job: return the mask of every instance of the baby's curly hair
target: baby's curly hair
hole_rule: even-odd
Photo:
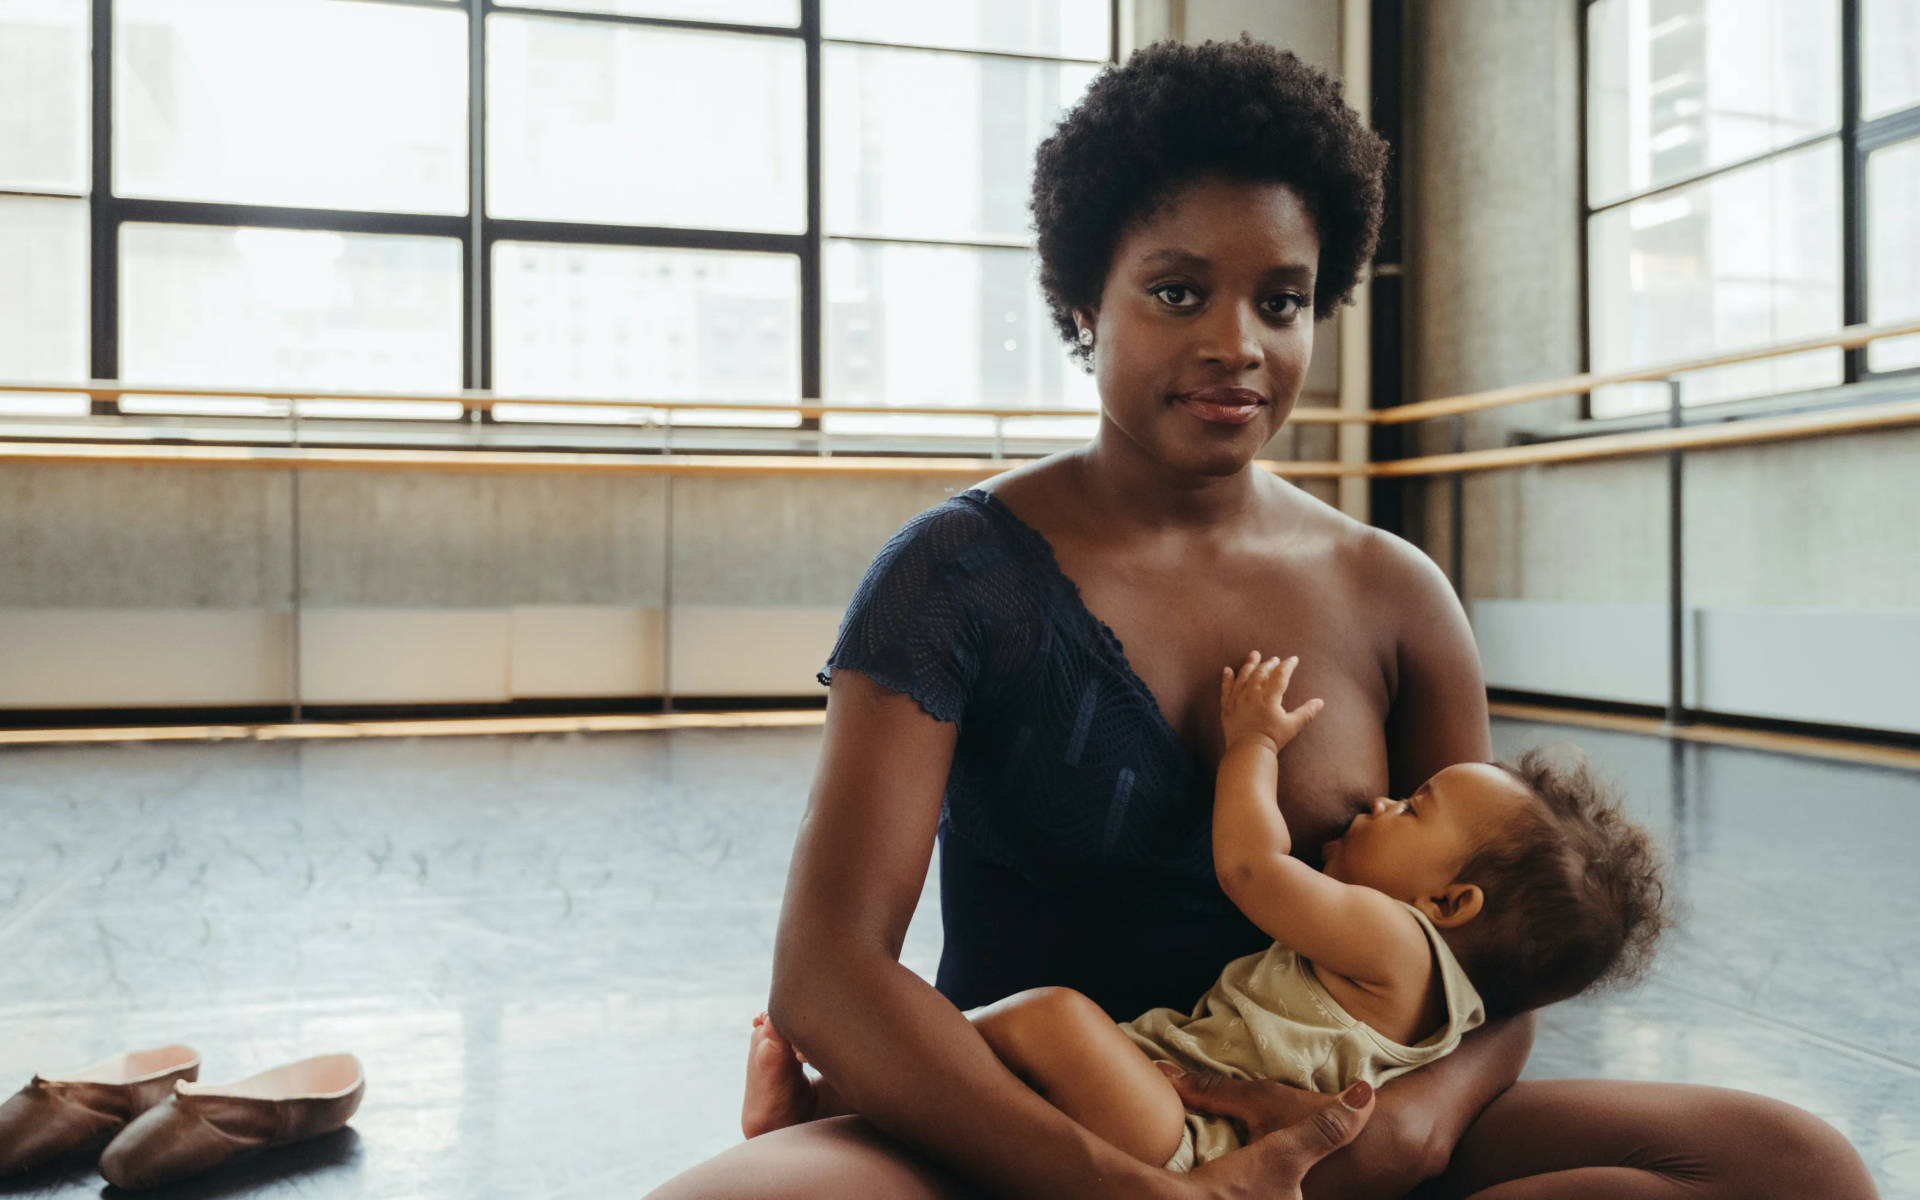
[[[1195,46],[1164,41],[1139,50],[1120,65],[1107,68],[1037,151],[1031,203],[1041,267],[1040,281],[1059,332],[1084,361],[1071,309],[1098,303],[1118,238],[1130,224],[1156,211],[1178,188],[1208,174],[1240,181],[1283,183],[1296,190],[1313,220],[1321,245],[1313,309],[1322,320],[1347,301],[1378,240],[1388,148],[1343,101],[1341,86],[1295,56],[1244,36],[1236,43],[1210,42]]]
[[[1469,858],[1458,879],[1480,885],[1485,896],[1483,916],[1468,923],[1456,952],[1484,1002],[1490,1019],[1507,1016],[1567,998],[1594,986],[1625,986],[1645,974],[1662,931],[1671,925],[1664,862],[1646,831],[1623,816],[1584,758],[1561,759],[1536,748],[1514,761],[1494,764],[1520,781],[1539,801],[1517,825],[1506,827]]]

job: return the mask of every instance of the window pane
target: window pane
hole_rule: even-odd
[[[1027,207],[1035,146],[1053,129],[1064,109],[1080,97],[1097,72],[1097,67],[923,52],[828,46],[824,72],[824,200],[828,232],[947,238],[1030,236]]]
[[[991,50],[1002,50],[1104,60],[1109,56],[1110,34],[1108,0],[949,0],[943,3],[902,3],[898,0],[823,0],[822,20],[824,37]]]
[[[86,0],[0,0],[0,188],[84,194],[88,191],[89,120],[88,7]]]
[[[457,214],[467,212],[467,100],[465,15],[456,11],[333,0],[123,0],[115,6],[114,187],[120,195],[293,206]]]
[[[515,0],[517,7],[595,12],[674,18],[714,22],[791,27],[797,27],[799,20],[799,0]]]
[[[1821,132],[1836,130],[1839,124],[1838,5],[1829,0],[1599,0],[1589,10],[1589,190],[1594,205],[1709,170]]]
[[[791,402],[799,400],[800,275],[798,258],[790,255],[502,242],[495,246],[493,380],[495,391],[532,396]],[[796,425],[798,415],[776,414],[780,424]]]
[[[1837,142],[1826,143],[1597,215],[1590,221],[1592,356],[1596,374],[1836,331],[1841,326],[1839,156]],[[1831,350],[1716,369],[1683,376],[1683,401],[1689,404],[1822,386],[1841,382],[1841,352]],[[1666,406],[1659,388],[1628,387],[1595,391],[1592,410],[1597,417]]]
[[[88,207],[86,201],[0,196],[0,324],[0,377],[10,382],[79,381],[88,378]],[[86,413],[88,398],[0,392],[0,414]]]
[[[488,18],[488,209],[496,217],[803,233],[806,226],[804,47],[796,38],[698,33],[595,22],[497,15]]]
[[[1920,210],[1920,140],[1907,142],[1870,154],[1866,167],[1868,321],[1880,323],[1920,317],[1920,226],[1915,223]],[[1875,371],[1892,370],[1920,365],[1920,335],[1874,342],[1868,349],[1867,369]]]
[[[386,235],[129,223],[121,229],[121,377],[138,383],[433,392],[458,391],[462,382],[461,246],[455,239]]]
[[[1870,119],[1920,102],[1920,5],[1913,0],[1862,0],[1861,48],[1862,70],[1862,119]]]
[[[1068,360],[1066,347],[1054,331],[1036,283],[1036,258],[1028,251],[830,242],[826,253],[827,399],[833,404],[1045,407],[1092,412],[1098,405],[1092,381]],[[991,419],[844,415],[825,418],[826,427],[834,431],[990,433]]]

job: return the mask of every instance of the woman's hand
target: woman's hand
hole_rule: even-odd
[[[1242,737],[1262,737],[1276,753],[1292,740],[1324,707],[1324,701],[1313,698],[1290,711],[1284,707],[1285,694],[1299,659],[1295,656],[1284,660],[1274,657],[1263,659],[1257,651],[1251,652],[1236,673],[1232,667],[1223,668],[1221,703],[1224,745],[1230,749]]]
[[[1374,1113],[1374,1091],[1362,1081],[1337,1097],[1272,1084],[1257,1084],[1254,1091],[1233,1086],[1245,1082],[1214,1075],[1174,1075],[1171,1064],[1156,1063],[1173,1082],[1186,1106],[1230,1118],[1246,1130],[1248,1141],[1243,1149],[1198,1166],[1188,1178],[1205,1186],[1204,1194],[1211,1197],[1258,1197],[1262,1200],[1300,1200],[1305,1174],[1322,1159],[1354,1141]]]

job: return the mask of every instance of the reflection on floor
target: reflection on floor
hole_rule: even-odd
[[[820,732],[803,729],[332,743],[109,746],[16,750],[0,756],[0,1096],[40,1070],[73,1068],[126,1049],[186,1040],[204,1052],[203,1080],[233,1079],[311,1053],[351,1049],[367,1064],[368,1098],[350,1131],[223,1170],[168,1195],[307,1194],[368,1197],[635,1195],[734,1140],[748,1020],[762,1006],[785,867]],[[1887,1197],[1920,1195],[1920,900],[1911,865],[1920,840],[1920,774],[1504,721],[1495,730],[1503,753],[1540,741],[1579,740],[1674,849],[1687,916],[1653,980],[1632,994],[1568,1004],[1547,1014],[1529,1073],[1684,1080],[1754,1089],[1802,1105],[1837,1125],[1861,1148]],[[0,1183],[0,1195],[99,1196],[103,1181],[85,1164]],[[940,944],[931,890],[905,945],[908,965],[930,973]]]

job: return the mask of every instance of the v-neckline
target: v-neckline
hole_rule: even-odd
[[[1051,543],[1036,529],[1021,518],[1000,498],[985,489],[971,488],[960,494],[974,499],[990,512],[1001,518],[1021,537],[1030,543],[1030,548],[1057,584],[1063,585],[1072,607],[1093,633],[1097,642],[1106,648],[1111,661],[1123,678],[1146,702],[1161,734],[1197,768],[1201,762],[1198,756],[1168,719],[1158,697],[1134,669],[1121,641],[1108,624],[1087,606],[1078,584],[1060,565]]]

